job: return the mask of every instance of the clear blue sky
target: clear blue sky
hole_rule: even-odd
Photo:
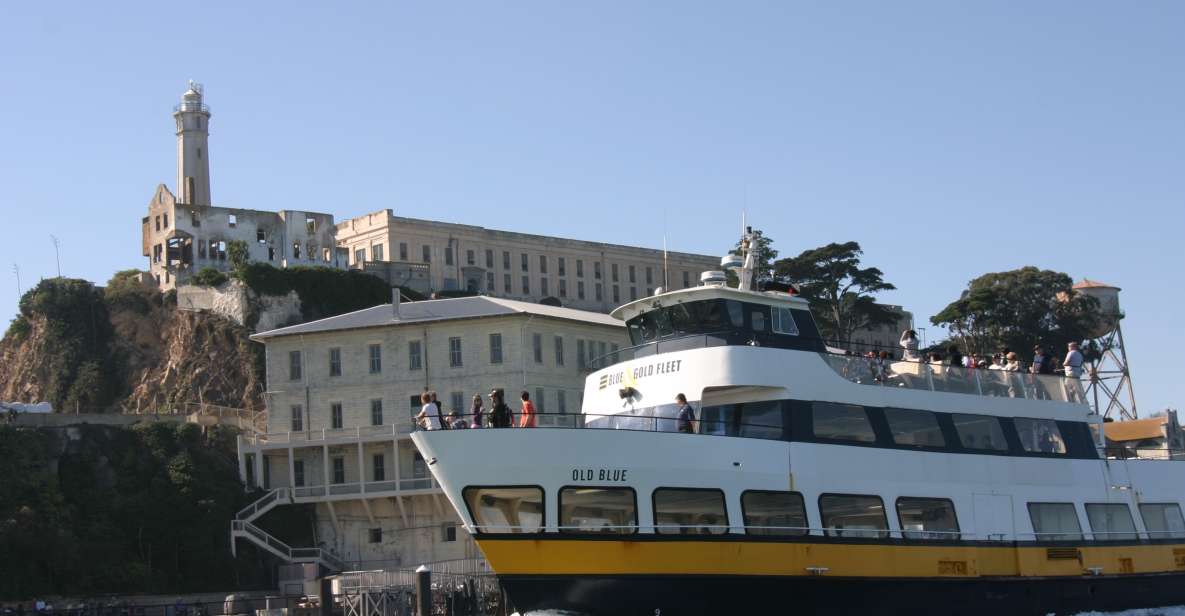
[[[0,207],[7,229],[1,247],[0,319],[7,322],[16,311],[15,262],[25,288],[56,272],[50,233],[62,239],[61,273],[104,283],[115,270],[142,266],[139,222],[157,182],[175,183],[175,139],[170,114],[189,77],[204,83],[211,108],[212,194],[217,205],[323,210],[342,218],[389,207],[399,214],[586,239],[660,247],[664,215],[672,249],[721,254],[735,241],[742,207],[784,255],[832,241],[857,240],[898,291],[881,298],[912,310],[922,325],[979,274],[1033,264],[1119,285],[1136,391],[1142,413],[1185,404],[1181,356],[1185,343],[1181,322],[1185,173],[1185,6],[1179,2],[907,2],[829,3],[679,2],[382,3],[309,8],[293,3],[108,3],[8,2],[0,12]]]

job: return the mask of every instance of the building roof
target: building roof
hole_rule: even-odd
[[[465,297],[400,303],[398,318],[394,314],[390,303],[319,320],[257,333],[251,336],[252,340],[261,341],[274,337],[377,327],[524,314],[572,321],[595,325],[623,327],[623,322],[601,313],[485,296]]]
[[[1096,288],[1118,289],[1118,287],[1097,281],[1086,279],[1083,280],[1073,285],[1073,289]]]
[[[1152,417],[1153,418],[1104,423],[1104,435],[1108,440],[1116,442],[1123,442],[1138,441],[1150,439],[1165,438],[1164,426],[1168,420],[1167,416]]]

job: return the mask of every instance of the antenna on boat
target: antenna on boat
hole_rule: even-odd
[[[666,225],[667,219],[666,214],[666,210],[664,207],[663,214],[663,283],[662,287],[665,291],[670,288],[669,279],[669,264],[667,242],[667,229]]]

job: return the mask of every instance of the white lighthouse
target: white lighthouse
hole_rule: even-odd
[[[183,94],[181,103],[174,108],[174,117],[176,121],[178,154],[177,163],[177,189],[178,203],[193,205],[211,205],[208,139],[209,119],[211,115],[207,106],[202,101],[203,87],[190,79],[188,90]]]

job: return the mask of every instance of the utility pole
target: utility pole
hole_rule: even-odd
[[[12,268],[16,277],[16,282],[18,290],[18,299],[22,294],[22,289],[20,281],[19,266],[14,262]]]
[[[60,262],[59,245],[59,239],[55,236],[51,234],[50,236],[54,245],[55,251],[55,259],[57,266],[57,277],[60,278],[61,276]]]

